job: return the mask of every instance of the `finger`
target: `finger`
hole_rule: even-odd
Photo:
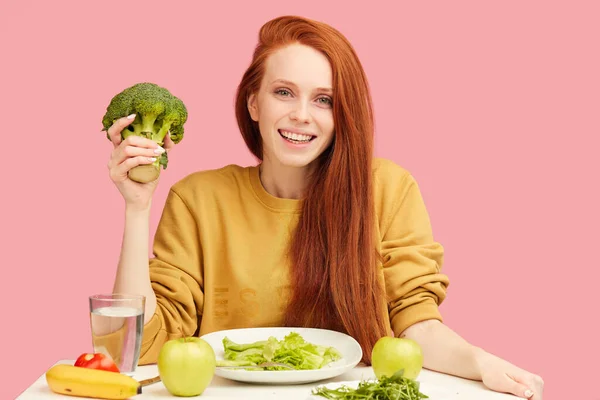
[[[170,137],[170,133],[169,131],[165,137],[163,145],[164,147],[167,151],[171,149],[175,144]]]
[[[518,382],[509,375],[505,373],[495,376],[491,381],[487,380],[484,382],[486,386],[495,391],[513,394],[521,398],[526,398],[531,400],[531,394],[526,390],[531,390],[529,387],[519,382]]]
[[[161,155],[166,150],[154,143],[153,147],[140,147],[133,145],[128,144],[134,142],[140,142],[140,140],[135,139],[130,141],[128,137],[113,153],[109,162],[108,168],[112,168],[124,162],[128,158],[136,157],[140,156],[151,157],[157,157]]]
[[[528,399],[533,400],[542,400],[543,392],[543,383],[536,385],[535,384],[533,390],[532,388],[533,396]]]
[[[123,141],[123,145],[125,146],[132,145],[130,146],[142,147],[151,149],[158,148],[160,147],[157,142],[154,141],[150,139],[140,136],[134,135],[130,135]]]
[[[512,377],[507,375],[507,378],[509,381],[508,391],[517,396],[531,400],[534,393],[531,387],[525,384],[520,382],[516,379]]]
[[[108,128],[107,133],[115,148],[122,142],[121,135],[122,130],[134,120],[136,115],[134,114],[129,115],[129,116],[121,118],[117,120]]]
[[[534,394],[534,392],[526,386],[521,384],[519,384],[519,392],[515,393],[519,396],[523,397],[527,399],[532,399],[532,397]]]
[[[514,376],[514,380],[519,383],[526,387],[525,391],[523,392],[523,396],[531,400],[542,400],[543,393],[544,383],[541,377],[537,375],[523,371],[519,374]]]
[[[150,164],[157,160],[153,157],[137,156],[138,157],[129,158],[124,161],[120,164],[115,167],[111,170],[111,176],[113,180],[117,180],[125,178],[130,170],[136,166]]]

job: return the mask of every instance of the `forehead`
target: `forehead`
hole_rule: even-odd
[[[273,53],[266,61],[264,81],[267,85],[278,79],[290,81],[307,90],[320,87],[332,87],[332,75],[331,66],[327,58],[320,52],[308,46],[298,44],[294,44],[282,48]]]

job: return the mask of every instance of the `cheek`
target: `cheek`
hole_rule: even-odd
[[[271,146],[268,143],[270,142],[269,137],[269,130],[270,132],[269,124],[265,121],[264,117],[259,120],[259,127],[260,135],[264,144],[267,146]]]
[[[285,113],[285,109],[286,105],[284,102],[278,101],[271,96],[266,95],[261,98],[260,104],[260,118],[266,121],[272,121],[276,119],[280,116]]]
[[[323,134],[326,135],[330,140],[333,136],[334,124],[333,115],[331,111],[324,111],[319,117],[319,124],[321,128]]]
[[[259,99],[258,108],[258,124],[261,136],[264,141],[267,137],[272,125],[272,120],[271,116],[272,112],[272,104],[270,104],[268,100]]]

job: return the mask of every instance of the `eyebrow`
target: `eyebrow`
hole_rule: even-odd
[[[297,87],[297,85],[292,82],[288,80],[282,79],[277,79],[273,81],[272,80],[271,84],[280,83],[285,85]],[[331,94],[333,93],[333,92],[332,88],[324,87],[320,87],[316,89],[317,91],[324,92]]]

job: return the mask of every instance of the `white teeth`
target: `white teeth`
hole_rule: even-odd
[[[285,137],[292,140],[297,141],[310,141],[312,138],[312,136],[308,135],[299,134],[280,130],[280,133]]]

